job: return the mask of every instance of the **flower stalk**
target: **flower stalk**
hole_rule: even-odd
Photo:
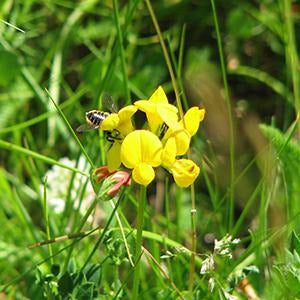
[[[137,226],[136,231],[137,229],[136,239],[135,260],[135,266],[133,284],[133,295],[132,299],[134,300],[138,299],[138,293],[140,281],[140,258],[142,250],[142,239],[143,225],[143,221],[146,198],[146,187],[142,185],[140,187],[140,195],[138,201],[138,209],[137,222]]]

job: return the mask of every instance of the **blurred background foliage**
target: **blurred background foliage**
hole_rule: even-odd
[[[130,100],[147,99],[158,86],[162,84],[170,99],[175,99],[171,82],[156,32],[144,2],[139,0],[119,1],[119,20],[123,41],[123,50],[118,43],[118,33],[113,1],[23,0],[2,0],[0,4],[0,139],[27,148],[57,160],[64,157],[78,161],[81,152],[44,92],[46,87],[56,103],[61,104],[64,113],[74,129],[84,122],[85,111],[102,108],[101,95],[107,91],[120,107],[128,103],[126,85],[130,93]],[[279,297],[290,295],[291,291],[286,288],[292,282],[299,284],[299,272],[291,268],[280,269],[280,264],[285,262],[284,246],[291,251],[287,259],[299,266],[298,257],[291,255],[296,246],[290,247],[290,233],[299,231],[299,224],[294,223],[299,214],[299,160],[298,125],[294,123],[299,107],[299,65],[297,54],[292,48],[300,42],[300,1],[251,0],[228,1],[216,0],[216,4],[227,69],[233,115],[235,144],[235,221],[231,233],[244,239],[241,249],[247,253],[238,262],[254,253],[256,258],[251,262],[260,268],[260,275],[254,274],[252,283],[260,294],[272,295],[275,283],[270,281],[273,261],[279,262],[274,277],[282,283],[282,288],[277,285]],[[220,67],[216,33],[210,1],[184,0],[151,1],[173,61],[173,65],[182,83],[181,88],[182,97],[187,99],[188,106],[198,105],[206,109],[206,116],[199,134],[193,141],[192,157],[202,168],[201,178],[196,182],[196,198],[198,211],[198,252],[203,253],[212,249],[214,238],[221,238],[229,231],[226,210],[230,183],[229,122]],[[18,152],[0,149],[0,201],[1,213],[0,254],[6,261],[0,262],[2,283],[7,282],[28,269],[48,252],[44,249],[37,250],[34,258],[32,252],[20,251],[29,244],[45,238],[42,218],[40,185],[49,167],[45,162],[26,158]],[[169,236],[189,247],[190,223],[190,195],[188,190],[176,190],[170,181],[170,194],[176,200],[170,204],[170,219],[176,228],[169,229]],[[164,198],[166,173],[161,173],[149,190],[149,220],[155,220],[153,229],[164,232],[166,223]],[[103,142],[97,131],[79,136],[96,166],[105,164]],[[55,237],[75,228],[79,217],[74,217],[67,228],[63,227],[67,222],[53,216],[52,232]],[[286,18],[287,2],[291,5],[290,16],[294,23],[293,44],[289,36]],[[136,214],[129,208],[135,205],[130,202],[124,209],[127,218],[133,222]],[[258,249],[256,242],[268,239],[267,245]],[[28,296],[38,292],[23,287],[23,293]],[[268,241],[273,229],[280,236]],[[224,274],[223,280],[234,269],[231,265]],[[177,275],[180,287],[184,289],[184,280]],[[22,222],[31,224],[24,234]],[[124,81],[123,62],[128,79]],[[103,215],[99,220],[105,224]],[[30,277],[27,283],[36,279]],[[299,290],[294,293],[299,298]]]

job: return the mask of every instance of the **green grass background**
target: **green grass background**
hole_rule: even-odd
[[[0,4],[0,287],[0,299],[134,299],[227,299],[231,296],[247,300],[247,295],[239,285],[245,277],[258,296],[264,299],[300,299],[300,250],[299,229],[300,155],[298,114],[300,103],[299,61],[297,48],[300,38],[300,1],[282,0],[198,1],[186,0],[142,1],[136,0],[122,1],[2,0]],[[172,104],[180,103],[185,111],[195,104],[206,109],[206,116],[193,140],[190,155],[201,167],[201,173],[192,189],[181,189],[175,186],[170,174],[158,168],[156,178],[147,190],[143,230],[143,244],[147,252],[139,257],[139,274],[127,258],[135,252],[138,201],[144,194],[134,183],[112,202],[105,202],[94,197],[83,214],[76,203],[83,207],[91,167],[105,165],[107,147],[102,133],[96,131],[78,135],[74,131],[84,120],[85,111],[102,108],[101,98],[108,92],[120,107],[140,99],[147,99],[159,85],[163,86]],[[242,241],[232,249],[233,259],[215,255],[215,269],[201,275],[202,261],[213,252],[214,240],[222,238],[228,233]],[[28,250],[29,245],[47,239],[88,230],[90,235]],[[52,191],[62,191],[66,205],[62,213],[56,213],[49,204]],[[44,176],[51,169],[65,175],[50,186],[51,178]],[[74,161],[72,166],[60,159],[64,157]],[[197,208],[195,219],[191,218],[191,208]],[[79,164],[80,157],[86,157],[86,165]],[[133,287],[136,280],[140,282],[139,290]],[[216,284],[211,292],[211,281]],[[141,122],[141,115],[135,122]]]

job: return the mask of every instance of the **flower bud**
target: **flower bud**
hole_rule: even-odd
[[[103,166],[101,167],[100,167],[95,170],[93,176],[94,174],[96,182],[100,182],[103,179],[108,177],[109,176],[110,176],[115,173],[115,171],[111,172],[109,172],[108,166]]]
[[[97,198],[105,201],[110,199],[118,193],[122,186],[129,186],[131,183],[130,173],[123,171],[119,171],[109,172],[108,166],[102,166],[104,167],[97,168],[92,174],[91,178],[94,190],[97,195]]]
[[[130,175],[128,172],[124,171],[118,171],[115,173],[106,180],[108,180],[112,181],[112,185],[107,192],[107,196],[108,195],[112,197],[116,195],[122,186],[128,186],[131,184],[131,180]]]
[[[177,185],[181,187],[187,187],[191,185],[199,175],[200,169],[192,160],[186,159],[178,159],[180,160],[176,160],[171,169],[171,172]]]

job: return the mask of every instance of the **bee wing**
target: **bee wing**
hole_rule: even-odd
[[[88,131],[95,129],[96,129],[100,126],[96,126],[94,127],[87,124],[82,124],[84,125],[81,125],[75,130],[80,133]]]
[[[110,95],[106,93],[105,92],[102,98],[102,100],[103,108],[110,111],[110,112],[117,113],[118,111],[117,105],[116,104],[112,98],[111,95]]]

